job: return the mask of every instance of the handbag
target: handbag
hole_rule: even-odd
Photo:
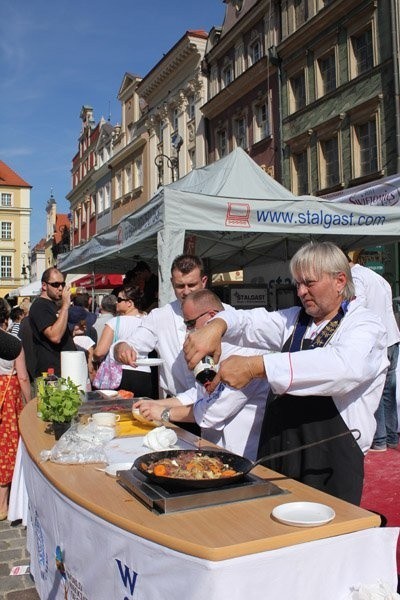
[[[108,351],[107,355],[100,365],[94,378],[92,384],[95,389],[117,389],[121,383],[122,375],[122,365],[114,360]],[[120,318],[118,315],[114,334],[113,343],[117,342]]]

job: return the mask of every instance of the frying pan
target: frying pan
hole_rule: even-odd
[[[253,462],[246,458],[226,451],[193,449],[185,450],[171,450],[152,452],[138,457],[134,462],[133,467],[143,474],[151,481],[167,488],[183,488],[200,489],[221,487],[240,482],[253,468],[262,463],[272,459],[287,455],[351,434],[357,435],[354,440],[358,440],[362,433],[357,429],[353,429],[345,432],[288,450],[285,450],[262,457]],[[199,455],[218,458],[237,473],[231,476],[217,479],[188,479],[160,476],[147,472],[147,466],[151,463],[166,458],[172,459],[194,452]]]

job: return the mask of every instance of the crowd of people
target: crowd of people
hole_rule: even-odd
[[[400,334],[393,314],[391,289],[383,277],[352,261],[340,248],[329,242],[305,244],[291,259],[290,271],[301,305],[273,312],[263,308],[237,310],[223,303],[207,286],[207,278],[202,260],[195,255],[181,254],[171,264],[171,283],[177,299],[158,308],[158,278],[142,260],[125,275],[123,284],[102,298],[100,307],[93,306],[91,296],[84,291],[74,295],[61,272],[53,266],[42,273],[41,294],[29,306],[10,308],[5,300],[0,299],[0,332],[11,331],[5,344],[0,336],[0,519],[6,518],[8,491],[12,476],[18,440],[18,417],[25,403],[34,397],[34,380],[51,367],[57,376],[61,375],[61,351],[82,349],[88,365],[89,388],[102,389],[102,374],[111,364],[116,371],[115,389],[131,390],[135,397],[134,406],[147,418],[157,421],[178,423],[213,443],[252,460],[329,438],[336,438],[267,463],[272,468],[287,476],[356,504],[360,502],[363,483],[364,456],[368,450],[379,451],[397,447],[399,441],[396,398],[396,371]],[[218,368],[215,378],[204,385],[195,380],[193,369],[206,356],[212,356]],[[162,362],[157,371],[137,362],[149,356],[159,356]],[[9,350],[16,335],[22,343],[11,357]]]

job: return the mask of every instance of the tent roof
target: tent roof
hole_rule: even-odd
[[[179,180],[170,184],[167,188],[188,192],[222,197],[235,198],[270,199],[269,200],[295,199],[297,197],[266,173],[243,149],[239,147],[223,158],[209,165],[195,169]]]
[[[139,258],[151,263],[158,262],[162,285],[169,286],[169,269],[173,258],[183,250],[185,237],[192,242],[192,251],[208,260],[208,266],[212,271],[233,270],[251,265],[274,261],[287,261],[301,245],[310,240],[330,240],[349,250],[375,244],[384,244],[400,239],[400,217],[398,206],[367,206],[333,202],[312,196],[297,197],[273,180],[242,149],[237,149],[228,156],[213,164],[193,171],[179,181],[159,189],[154,197],[140,209],[124,217],[119,224],[91,238],[86,244],[74,248],[70,253],[59,256],[59,267],[62,271],[113,273],[127,272]]]

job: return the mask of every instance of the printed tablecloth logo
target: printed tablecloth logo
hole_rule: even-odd
[[[123,565],[119,559],[115,559],[118,566],[119,573],[124,586],[126,590],[130,592],[130,597],[132,597],[136,586],[138,573],[130,569],[127,565]],[[128,596],[124,596],[124,600],[129,600]]]
[[[37,558],[39,566],[41,579],[45,581],[48,575],[48,556],[46,551],[43,530],[41,526],[37,511],[35,511],[32,520],[37,550]]]

